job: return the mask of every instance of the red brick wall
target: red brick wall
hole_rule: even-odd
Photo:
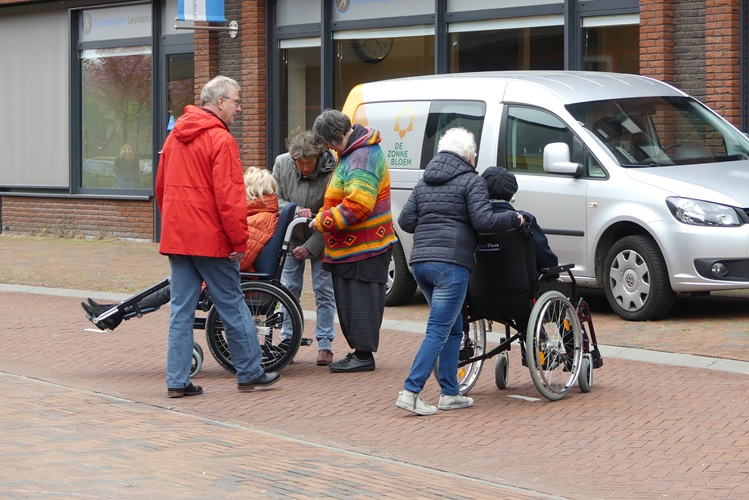
[[[739,18],[740,6],[740,0],[706,0],[705,59],[706,63],[705,74],[705,85],[706,103],[735,125],[740,126],[740,22]]]
[[[267,168],[267,122],[266,118],[268,95],[266,79],[267,58],[266,49],[266,25],[265,20],[266,2],[258,0],[227,0],[225,9],[228,20],[236,20],[239,24],[237,38],[231,38],[227,32],[195,31],[195,86],[196,102],[203,85],[216,75],[221,74],[237,80],[241,87],[241,101],[242,111],[231,128],[239,144],[243,167],[254,166],[260,168]]]
[[[673,0],[640,0],[640,73],[673,84],[674,75],[673,19]]]
[[[219,60],[218,39],[219,33],[215,31],[205,30],[194,30],[194,56],[195,88],[195,104],[200,106],[200,93],[202,88],[207,82],[218,74]],[[206,25],[206,23],[195,23],[198,25]]]
[[[268,111],[268,92],[266,80],[268,63],[266,51],[266,26],[265,21],[266,1],[250,1],[244,0],[241,4],[240,34],[241,38],[241,59],[242,71],[241,75],[243,115],[242,119],[241,142],[241,152],[244,167],[253,166],[260,168],[270,168],[266,165],[268,144],[266,115]]]
[[[53,236],[94,238],[107,237],[130,240],[142,240],[153,241],[154,221],[153,201],[135,201],[64,198],[23,197],[5,196],[2,200],[2,232],[6,234],[25,235],[34,235],[45,234]]]

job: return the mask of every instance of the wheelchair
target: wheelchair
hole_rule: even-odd
[[[593,369],[603,366],[603,360],[599,352],[589,306],[578,294],[574,277],[571,272],[575,264],[566,264],[537,271],[530,227],[526,225],[500,234],[480,234],[476,256],[477,264],[469,278],[468,291],[463,309],[464,332],[458,367],[458,378],[461,394],[466,395],[476,384],[485,360],[496,356],[494,378],[498,390],[508,387],[509,353],[513,342],[519,341],[523,363],[529,370],[534,385],[543,396],[552,401],[563,399],[577,381],[582,392],[590,392],[593,382]],[[491,331],[495,323],[503,325],[504,331],[499,344],[487,352],[486,334]],[[548,275],[564,274],[568,275],[569,281],[549,281]]]
[[[296,224],[308,224],[311,219],[295,218],[296,204],[288,203],[281,209],[276,230],[259,254],[254,263],[256,271],[251,273],[240,272],[240,286],[256,327],[258,339],[263,355],[261,365],[265,371],[278,371],[291,363],[301,345],[311,345],[313,340],[303,338],[304,324],[303,311],[299,301],[288,288],[281,283],[281,275],[290,245],[291,234]],[[236,372],[231,358],[223,324],[208,289],[204,288],[201,292],[196,310],[208,314],[195,318],[194,329],[205,332],[206,340],[211,353],[220,366],[232,373]],[[159,308],[138,308],[138,302],[147,296],[169,285],[171,278],[167,278],[155,285],[125,300],[93,320],[94,322],[104,319],[118,310],[122,313],[128,310],[123,319],[142,316]],[[190,376],[194,377],[201,371],[204,358],[203,348],[195,341]],[[280,331],[286,317],[290,318],[292,330],[288,339],[281,339]]]

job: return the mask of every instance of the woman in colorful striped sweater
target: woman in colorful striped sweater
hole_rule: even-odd
[[[338,153],[339,161],[326,190],[323,207],[309,226],[324,234],[325,246],[323,260],[325,269],[332,273],[337,310],[342,332],[353,352],[329,366],[331,372],[357,372],[372,371],[376,368],[373,354],[378,348],[380,328],[384,312],[385,288],[392,247],[396,241],[391,212],[389,169],[381,148],[379,131],[359,125],[352,126],[349,118],[337,110],[325,110],[314,122],[313,129],[317,141]]]

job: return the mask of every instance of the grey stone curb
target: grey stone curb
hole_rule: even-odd
[[[696,368],[743,374],[749,374],[749,362],[728,359],[662,352],[614,346],[598,345],[604,359],[609,358],[630,360],[634,361],[675,366]],[[126,299],[132,295],[126,294],[90,291],[7,284],[0,283],[0,291],[79,298],[83,299],[90,297],[99,300],[118,302]],[[422,334],[426,331],[426,323],[392,320],[385,318],[382,324],[383,329]],[[314,321],[316,317],[315,311],[304,311],[304,318]],[[498,342],[498,333],[488,333],[487,340],[494,342]]]

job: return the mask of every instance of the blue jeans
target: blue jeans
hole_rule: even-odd
[[[409,375],[404,384],[404,389],[414,393],[420,393],[434,368],[435,363],[439,357],[438,381],[441,388],[441,394],[452,396],[459,395],[459,387],[457,377],[457,368],[463,332],[463,320],[461,312],[467,291],[469,272],[467,268],[457,265],[438,262],[423,262],[413,265],[414,278],[424,294],[430,306],[430,310],[425,337],[416,355]]]
[[[203,281],[205,282],[215,306],[223,322],[232,362],[237,372],[236,378],[239,383],[249,382],[263,375],[264,371],[260,364],[262,356],[255,325],[240,288],[239,263],[225,258],[219,258],[173,255],[168,255],[171,269],[171,306],[168,341],[166,382],[168,388],[184,388],[190,384],[189,374],[191,366],[194,338],[194,327],[195,313]]]
[[[323,269],[322,259],[314,259],[298,261],[289,255],[285,263],[282,275],[282,282],[296,297],[300,298],[303,286],[305,263],[309,261],[311,266],[312,284],[316,302],[316,318],[315,337],[318,343],[318,350],[332,350],[332,342],[335,336],[334,320],[335,316],[335,300],[331,273]],[[282,339],[291,338],[292,325],[290,316],[286,314],[280,335]]]

